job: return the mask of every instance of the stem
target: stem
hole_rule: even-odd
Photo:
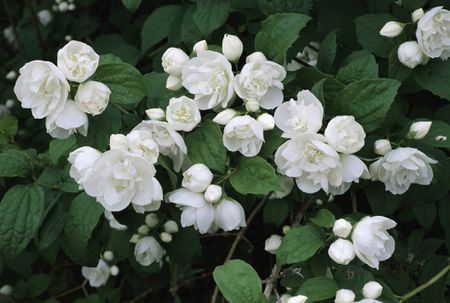
[[[401,303],[405,302],[406,301],[420,292],[433,284],[443,277],[450,269],[450,265],[449,263],[446,267],[428,281],[409,292],[401,297],[400,302]]]
[[[55,299],[63,297],[69,294],[79,290],[81,289],[85,295],[86,296],[87,296],[87,292],[85,288],[87,281],[88,280],[83,280],[85,281],[81,284],[60,294],[53,297],[50,299]]]
[[[119,109],[122,113],[127,114],[131,114],[130,112],[125,109],[121,106],[114,102],[111,102],[113,105],[114,106]]]
[[[306,67],[314,67],[305,61],[301,59],[297,58],[296,59],[295,57],[291,59],[305,66]]]

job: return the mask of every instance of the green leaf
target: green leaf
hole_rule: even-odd
[[[193,20],[200,30],[205,36],[211,34],[214,30],[218,28],[225,23],[228,17],[230,9],[230,2],[227,0],[197,0],[197,6],[195,11],[193,15]]]
[[[245,157],[240,157],[236,171],[230,176],[230,183],[236,191],[242,194],[266,194],[272,191],[281,190],[274,168],[265,160],[257,156],[249,158]]]
[[[385,79],[368,79],[354,82],[345,87],[341,92],[337,94],[335,102],[333,103],[334,113],[335,114],[353,115],[358,122],[363,126],[366,132],[370,132],[380,127],[383,123],[386,115],[394,100],[401,83],[399,81],[391,79]]]
[[[297,227],[290,230],[283,239],[280,247],[277,252],[276,259],[278,264],[290,264],[305,261],[312,257],[325,243],[322,236],[320,229],[310,225]]]
[[[66,217],[66,213],[61,205],[57,204],[51,211],[48,216],[46,216],[45,220],[41,227],[39,231],[39,249],[44,249],[48,247],[54,243],[60,236],[63,231],[65,223]]]
[[[250,265],[243,261],[239,260],[231,260],[221,266],[216,267],[213,273],[213,277],[225,299],[231,303],[261,303],[262,291],[261,281],[257,273]]]
[[[278,13],[288,12],[291,13],[297,13],[308,14],[311,6],[312,8],[312,0],[257,0],[258,5],[260,10],[266,17]]]
[[[16,256],[27,246],[29,242],[34,236],[41,222],[45,207],[44,194],[42,187],[34,185],[16,185],[7,191],[0,203],[0,249],[4,256],[8,258],[12,258]]]
[[[13,138],[17,131],[18,127],[18,119],[12,116],[6,116],[0,119],[0,145],[6,143],[12,139],[10,138]]]
[[[50,275],[42,274],[37,274],[35,275],[34,275],[27,281],[28,295],[30,298],[34,298],[42,294],[49,288],[51,279]]]
[[[324,227],[329,228],[333,227],[335,221],[335,217],[334,216],[329,210],[325,209],[320,209],[316,216],[311,218],[310,220],[316,225]]]
[[[412,208],[413,213],[417,220],[419,224],[423,226],[425,229],[430,230],[434,223],[436,218],[437,218],[437,208],[435,203],[419,203],[415,205]]]
[[[181,9],[181,6],[175,5],[166,5],[158,8],[154,10],[150,16],[146,19],[142,27],[141,34],[142,43],[141,46],[141,52],[144,53],[150,48],[158,43],[167,37],[172,23],[175,19],[178,13]]]
[[[260,151],[258,155],[263,158],[266,159],[270,157],[278,148],[278,147],[286,141],[285,139],[281,137],[282,131],[277,128],[272,129],[274,130],[266,131],[264,133],[264,138],[265,140]]]
[[[93,198],[83,192],[76,197],[71,203],[64,230],[65,242],[64,248],[67,255],[73,259],[76,263],[82,263],[87,246],[92,233],[104,211],[103,207]]]
[[[425,66],[418,67],[415,71],[414,75],[417,83],[422,88],[427,90],[440,97],[450,101],[450,61],[445,61],[438,59],[429,61]]]
[[[336,79],[342,82],[347,84],[356,81],[367,79],[378,78],[378,65],[373,55],[369,54],[353,61],[346,65],[340,68],[336,75]]]
[[[76,140],[75,136],[70,136],[69,138],[65,139],[55,139],[50,142],[49,147],[49,157],[53,164],[57,164],[59,160],[63,155],[67,155],[69,152],[73,151],[76,147]]]
[[[282,62],[286,52],[298,38],[300,30],[305,27],[308,22],[311,18],[305,15],[294,13],[282,13],[269,16],[266,20],[263,21],[261,29],[257,34],[255,38],[255,49],[264,53],[268,58],[278,62]]]
[[[143,76],[144,84],[146,88],[148,100],[147,103],[147,107],[159,107],[165,109],[169,102],[170,98],[175,97],[178,93],[166,89],[165,85],[168,75],[164,73],[151,72]]]
[[[308,297],[307,303],[320,301],[331,298],[335,296],[338,289],[337,283],[333,279],[325,277],[315,277],[308,280],[304,282],[300,288],[297,293]]]
[[[202,34],[198,27],[194,21],[193,18],[196,8],[195,6],[190,6],[186,11],[183,17],[181,28],[181,38],[183,42],[190,46],[193,46],[197,41],[201,40],[202,36]]]
[[[320,50],[319,48],[317,67],[321,70],[326,72],[329,71],[329,70],[333,63],[336,56],[337,45],[336,40],[337,38],[336,31],[331,31],[333,32],[328,33],[325,37],[320,45]]]
[[[280,226],[286,219],[289,213],[290,207],[289,201],[284,199],[277,199],[275,200],[269,200],[267,204],[264,206],[263,213],[263,217],[264,223],[272,223],[277,226]]]
[[[227,153],[222,141],[222,134],[218,125],[210,120],[205,120],[200,126],[199,128],[188,134],[185,141],[188,149],[188,157],[195,163],[203,163],[211,169],[221,173],[225,173],[225,168],[227,157]]]
[[[111,90],[110,102],[115,103],[129,107],[135,107],[146,95],[146,91],[143,80],[143,77],[139,71],[131,65],[126,63],[108,63],[99,66],[93,77],[96,80],[101,82],[108,86]]]
[[[0,177],[23,177],[28,175],[32,169],[32,164],[27,153],[19,150],[8,150],[0,153]]]
[[[127,10],[134,11],[138,9],[142,1],[143,0],[122,0],[123,5],[125,6]]]

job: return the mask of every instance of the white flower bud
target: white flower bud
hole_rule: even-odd
[[[168,220],[163,226],[165,232],[170,233],[170,234],[177,233],[179,230],[178,226],[176,222],[172,220]]]
[[[424,10],[422,8],[418,8],[420,9],[417,9],[413,12],[411,16],[413,23],[416,23],[424,14]]]
[[[7,109],[12,109],[14,107],[15,101],[12,99],[8,99],[7,101],[6,99],[5,105]]]
[[[70,35],[66,35],[64,39],[66,40],[64,41],[71,41],[72,40],[72,36]]]
[[[69,6],[67,2],[61,2],[60,4],[59,2],[58,9],[60,12],[64,12],[68,10]]]
[[[93,116],[101,114],[106,108],[109,102],[111,91],[106,85],[100,82],[96,81],[88,81],[79,85],[74,100],[78,107],[80,109],[86,113],[93,115]]]
[[[161,234],[160,232],[160,238],[162,242],[166,243],[170,243],[172,240],[172,236],[171,234],[166,232],[162,232]]]
[[[246,63],[262,61],[267,61],[267,59],[263,53],[261,52],[255,52],[246,57]]]
[[[308,297],[302,295],[299,295],[292,297],[287,300],[287,303],[305,303],[307,301]]]
[[[399,61],[404,65],[411,69],[415,68],[419,64],[423,65],[427,63],[429,59],[422,51],[416,41],[408,41],[401,44],[398,49],[397,53]]]
[[[170,47],[172,48],[167,49],[163,55],[161,59],[162,61],[162,66],[165,72],[171,75],[177,76],[181,76],[182,69],[185,64],[189,61],[189,56],[182,50],[178,48]]]
[[[264,250],[270,253],[271,254],[276,254],[277,251],[280,246],[282,241],[282,237],[278,235],[271,235],[270,237],[265,240],[265,245]]]
[[[273,116],[267,113],[265,113],[259,116],[258,116],[257,120],[262,126],[264,131],[272,130],[275,126],[275,121]]]
[[[131,243],[136,244],[140,239],[141,238],[139,234],[133,234],[129,241]]]
[[[115,265],[114,265],[110,267],[110,274],[113,276],[117,276],[119,273],[119,268]]]
[[[365,299],[377,299],[382,293],[383,288],[381,284],[375,281],[370,281],[363,286],[362,293]]]
[[[17,73],[13,70],[12,70],[6,74],[5,78],[8,80],[13,80],[17,77]]]
[[[243,44],[242,42],[237,36],[233,35],[225,34],[223,38],[222,45],[222,52],[225,57],[231,62],[237,62],[239,59],[243,51]]]
[[[207,40],[200,40],[202,41],[198,41],[193,47],[193,53],[197,54],[201,51],[208,50],[208,45],[206,41]]]
[[[237,112],[234,110],[230,108],[228,109],[226,109],[218,113],[213,120],[213,122],[214,122],[221,125],[225,125],[232,119],[237,115]]]
[[[146,225],[142,225],[138,228],[137,232],[138,230],[138,232],[141,236],[145,236],[145,235],[149,234],[150,230],[148,226]]]
[[[353,291],[348,289],[341,289],[336,292],[335,301],[333,302],[338,303],[354,303],[355,297],[355,295]]]
[[[256,112],[260,109],[260,105],[259,105],[258,101],[254,100],[248,100],[245,104],[246,110],[249,112]]]
[[[333,228],[333,233],[337,236],[343,238],[345,238],[349,236],[351,232],[352,228],[352,224],[348,221],[344,219],[339,219],[335,221]]]
[[[182,186],[192,191],[197,192],[204,192],[211,183],[213,176],[212,172],[210,170],[206,165],[199,163],[200,164],[195,164],[191,166],[188,170],[186,170],[183,174]]]
[[[40,22],[44,27],[52,21],[52,15],[50,11],[48,10],[42,10],[37,13],[37,16]]]
[[[69,4],[68,9],[70,11],[76,10],[74,9],[76,8],[75,4]]]
[[[420,121],[418,122],[414,122],[410,127],[409,132],[407,136],[410,138],[415,139],[421,139],[425,137],[428,133],[431,127],[432,123],[431,121]]]
[[[208,186],[204,194],[204,197],[207,202],[212,203],[216,202],[221,198],[222,194],[222,187],[217,185],[216,185],[213,184]]]
[[[145,218],[145,222],[148,227],[151,228],[155,227],[159,222],[157,215],[153,213],[149,213]]]
[[[352,242],[348,240],[342,239],[338,239],[330,245],[328,252],[329,257],[335,262],[339,264],[346,265],[350,263],[355,257],[355,254]]]
[[[401,34],[405,25],[405,24],[398,22],[394,21],[390,21],[386,23],[380,31],[380,35],[391,38],[395,37]]]
[[[149,108],[151,109],[147,109],[145,112],[149,119],[154,120],[161,120],[165,118],[165,112],[163,109],[159,108]]]
[[[8,296],[10,296],[13,290],[12,286],[5,284],[7,285],[2,286],[0,289],[0,294]]]
[[[386,139],[380,139],[374,142],[374,152],[375,154],[383,156],[392,150],[392,147],[390,141]]]
[[[114,259],[114,255],[112,251],[105,251],[103,254],[103,258],[104,260],[109,262],[113,260]]]
[[[287,225],[286,225],[282,227],[282,231],[285,236],[291,229],[291,226]]]
[[[169,76],[166,81],[166,88],[169,90],[173,91],[177,91],[181,89],[182,87],[182,80],[180,76],[169,75]]]

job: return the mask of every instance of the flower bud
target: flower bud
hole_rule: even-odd
[[[273,116],[267,113],[265,113],[259,116],[258,116],[257,120],[262,126],[264,131],[272,130],[275,126],[275,121]]]
[[[14,107],[15,101],[12,99],[8,99],[7,101],[6,99],[5,105],[7,109],[12,109]]]
[[[352,228],[352,224],[348,221],[344,219],[339,219],[335,221],[333,228],[333,233],[337,236],[343,238],[345,238],[349,236],[351,232]]]
[[[221,125],[225,125],[232,119],[237,115],[237,112],[234,110],[230,108],[228,109],[226,109],[218,113],[213,120],[213,122],[214,122]]]
[[[164,231],[171,234],[176,233],[180,230],[179,229],[178,226],[176,222],[172,220],[169,220],[163,225]]]
[[[160,238],[162,242],[167,243],[168,243],[172,241],[172,235],[170,233],[166,232],[162,232],[161,234],[160,232]]]
[[[282,237],[278,235],[271,235],[270,237],[265,240],[265,245],[264,250],[270,253],[271,254],[276,254],[276,252],[280,246],[282,241]]]
[[[208,50],[208,46],[206,40],[200,40],[202,41],[198,41],[193,47],[193,53],[197,54],[201,51]]]
[[[335,301],[333,302],[338,303],[354,303],[355,297],[355,295],[353,291],[348,289],[341,289],[336,292]]]
[[[133,234],[129,241],[131,243],[136,244],[140,239],[141,238],[139,234]]]
[[[257,112],[259,110],[260,106],[258,102],[259,101],[253,100],[248,100],[245,104],[246,110],[249,112]]]
[[[418,8],[420,9],[417,9],[413,12],[411,16],[413,23],[416,23],[424,14],[424,10],[422,8]]]
[[[225,34],[223,38],[222,45],[222,52],[227,59],[231,62],[237,62],[239,59],[243,51],[243,44],[242,42],[237,36],[233,35]]]
[[[113,260],[114,259],[114,255],[112,251],[105,251],[103,254],[103,258],[104,260],[109,262]]]
[[[262,61],[267,61],[267,59],[263,53],[261,52],[255,52],[246,57],[246,63]]]
[[[13,290],[12,286],[11,286],[7,284],[3,286],[0,289],[0,294],[8,296],[10,296]]]
[[[155,227],[159,222],[157,215],[153,213],[149,213],[145,218],[145,222],[148,227],[151,228]]]
[[[305,303],[307,301],[308,297],[301,295],[297,295],[292,297],[287,300],[287,303]]]
[[[428,133],[431,127],[432,123],[431,121],[420,121],[418,122],[414,122],[410,127],[409,132],[407,136],[408,138],[417,139],[421,139],[425,137]]]
[[[291,226],[287,225],[286,225],[282,227],[282,231],[285,236],[291,229]]]
[[[66,35],[64,39],[66,40],[64,41],[71,41],[72,40],[72,36],[70,35]]]
[[[88,81],[79,85],[74,100],[78,107],[80,109],[86,113],[93,115],[93,116],[101,114],[106,108],[108,104],[111,92],[111,90],[104,84],[100,82],[96,81]]]
[[[182,50],[178,48],[170,47],[170,48],[166,50],[161,59],[162,61],[162,66],[165,72],[171,75],[177,76],[181,76],[182,69],[185,64],[189,61],[189,56]]]
[[[375,281],[370,281],[363,286],[362,293],[365,299],[377,299],[382,293],[383,288],[382,285]]]
[[[374,152],[375,154],[383,156],[392,150],[392,147],[390,141],[386,139],[380,139],[374,142]]]
[[[216,202],[221,198],[222,194],[222,187],[213,184],[208,186],[204,194],[204,197],[207,202],[212,203]]]
[[[5,77],[6,77],[7,80],[13,80],[17,77],[17,73],[13,70],[11,70],[11,71],[7,73]]]
[[[182,82],[181,77],[172,75],[169,75],[169,76],[166,81],[166,89],[173,91],[177,91],[181,89],[182,87]]]
[[[416,41],[408,41],[401,44],[398,49],[397,53],[399,61],[404,65],[411,69],[415,68],[419,64],[423,65],[427,63],[429,59],[422,51]]]
[[[161,120],[165,118],[165,112],[163,109],[159,108],[150,108],[145,111],[146,115],[152,120]]]
[[[355,257],[355,254],[352,242],[348,240],[342,239],[338,239],[330,245],[328,252],[329,257],[335,262],[339,264],[346,265],[350,263]]]
[[[49,10],[42,10],[37,13],[37,16],[40,22],[44,27],[52,21],[52,16]]]
[[[198,163],[200,164],[195,164],[191,166],[188,170],[186,170],[183,174],[182,186],[195,192],[204,192],[211,183],[212,179],[213,179],[213,175],[209,168],[206,165]]]
[[[60,4],[59,2],[58,9],[60,12],[64,12],[68,10],[68,6],[69,6],[67,2],[61,2]]]
[[[405,24],[398,22],[394,21],[390,21],[386,23],[380,31],[380,35],[391,38],[395,37],[401,34],[405,25]]]
[[[149,234],[150,230],[148,226],[146,225],[142,225],[137,229],[139,230],[137,230],[140,235],[144,236],[148,234]]]
[[[75,10],[76,7],[75,4],[71,3],[70,5],[69,3],[68,10],[71,11]]]
[[[113,276],[117,276],[119,273],[119,268],[115,265],[114,265],[110,267],[110,274]]]

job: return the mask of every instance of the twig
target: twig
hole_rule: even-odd
[[[36,14],[32,5],[29,0],[24,0],[25,3],[29,11],[32,21],[36,34],[36,36],[39,42],[39,44],[42,54],[44,54],[45,50],[45,46],[44,42],[40,28],[39,20],[37,19]]]
[[[55,299],[60,298],[72,293],[81,289],[87,298],[88,295],[87,292],[85,288],[87,281],[88,280],[84,280],[83,283],[73,288],[66,291],[51,298],[51,299]]]
[[[137,302],[141,299],[145,298],[147,295],[153,291],[154,290],[150,288],[143,292],[139,295],[133,299],[125,303],[133,303]]]
[[[3,0],[3,5],[9,22],[13,31],[13,33],[15,37],[15,39],[18,45],[20,50],[24,49],[20,38],[18,34],[17,30],[9,5],[8,0]],[[14,46],[13,47],[14,49]]]

